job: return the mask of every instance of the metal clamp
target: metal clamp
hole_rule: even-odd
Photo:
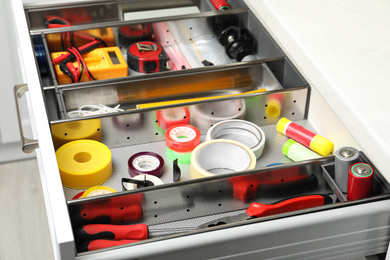
[[[20,110],[19,99],[28,91],[28,87],[27,84],[22,84],[14,86],[14,93],[17,112],[19,126],[22,144],[22,151],[25,153],[30,153],[34,151],[35,149],[39,147],[38,140],[31,139],[27,138],[24,136],[22,123]]]

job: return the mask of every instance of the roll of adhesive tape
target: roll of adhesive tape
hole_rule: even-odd
[[[64,186],[75,189],[84,189],[100,185],[109,179],[112,173],[111,151],[105,144],[92,140],[77,140],[68,143],[62,146],[56,151],[56,155],[62,181]]]
[[[176,152],[172,150],[167,147],[166,148],[166,157],[171,161],[175,161],[173,160],[178,159],[178,163],[181,164],[190,164],[191,160],[191,152],[182,153],[178,152]]]
[[[141,152],[136,154],[135,154],[129,158],[128,163],[128,170],[131,177],[134,177],[141,174],[146,174],[153,175],[157,177],[161,177],[163,173],[164,160],[161,156],[155,153],[151,152]]]
[[[165,134],[165,138],[166,146],[170,149],[174,151],[183,153],[186,152],[191,152],[200,142],[200,137],[201,135],[199,129],[191,125],[185,124],[179,124],[168,128]]]
[[[92,197],[107,194],[114,193],[117,191],[109,187],[105,186],[95,186],[90,188],[83,193],[81,197],[82,198]]]
[[[132,178],[133,179],[141,181],[151,182],[154,185],[150,185],[150,184],[147,186],[155,186],[164,184],[162,180],[159,178],[155,176],[151,175],[143,174],[144,175],[139,175]],[[128,190],[134,190],[138,188],[137,184],[130,183],[126,183],[128,184],[124,187]]]
[[[208,131],[206,137],[206,141],[217,139],[225,139],[234,140],[244,144],[248,146],[255,154],[257,159],[263,154],[265,143],[265,136],[264,132],[260,127],[253,123],[245,120],[234,119],[232,120],[227,120],[219,122],[211,127]]]
[[[230,99],[228,100],[209,102],[199,104],[190,106],[191,117],[193,121],[195,126],[202,130],[208,129],[216,123],[220,121],[231,119],[242,119],[245,117],[246,109],[246,105],[245,100],[241,99]]]
[[[54,144],[57,150],[61,146],[68,142],[76,140],[85,139],[89,139],[98,141],[102,141],[101,120],[99,119],[92,119],[86,120],[75,121],[57,124],[53,124],[51,127],[52,135]]]
[[[189,124],[190,122],[190,113],[188,108],[186,107],[173,107],[175,108],[170,108],[156,111],[157,124],[163,129],[165,130],[175,125],[182,124]]]
[[[221,139],[217,139],[202,143],[193,150],[191,157],[191,164],[190,173],[191,179],[195,179],[204,177],[213,176],[219,174],[223,174],[254,169],[256,165],[256,156],[249,147],[239,142],[231,140]]]

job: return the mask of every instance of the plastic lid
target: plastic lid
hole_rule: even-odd
[[[277,131],[283,134],[284,134],[284,131],[285,127],[291,120],[288,119],[284,117],[282,117],[278,122],[276,127]]]
[[[289,149],[292,148],[290,147],[296,143],[298,142],[294,141],[296,140],[290,139],[283,145],[282,150],[283,154],[287,156],[288,156]]]
[[[333,143],[327,139],[319,135],[316,135],[313,139],[310,145],[310,148],[314,151],[322,155],[323,156],[327,156],[332,152],[333,148]]]

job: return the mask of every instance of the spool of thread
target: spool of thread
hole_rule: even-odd
[[[292,139],[290,139],[283,145],[282,150],[283,154],[295,162],[313,159],[321,158],[322,156],[305,147],[299,143]]]
[[[216,10],[219,11],[230,10],[231,8],[231,6],[224,0],[210,0]]]
[[[350,166],[349,170],[348,185],[347,200],[355,200],[362,199],[368,197],[372,195],[374,176],[374,171],[370,164],[359,162]]]
[[[153,175],[157,177],[161,177],[163,174],[164,161],[162,157],[158,154],[151,152],[141,152],[135,154],[129,158],[128,163],[128,170],[130,177],[134,177],[138,175],[145,174]]]
[[[34,44],[34,48],[35,54],[37,61],[40,73],[43,75],[46,75],[48,71],[47,68],[47,63],[45,51],[43,45],[44,44]]]
[[[156,111],[157,124],[163,129],[165,130],[175,125],[182,124],[189,124],[190,122],[190,112],[188,108],[186,107],[173,107],[175,108],[170,108]]]
[[[277,131],[291,138],[300,143],[306,147],[309,148],[323,156],[328,156],[332,151],[333,147],[333,143],[327,139],[319,135],[314,133],[303,127],[297,124],[286,118],[282,117],[276,125]]]
[[[191,152],[196,146],[200,144],[200,137],[201,135],[199,130],[195,127],[191,125],[185,124],[178,124],[180,125],[175,125],[167,129],[165,134],[165,138],[166,146],[173,151],[183,153],[187,152]]]
[[[57,160],[63,186],[75,189],[86,189],[91,187],[100,185],[106,181],[111,177],[112,171],[111,151],[107,146],[100,142],[92,140],[77,140],[68,143],[60,147],[56,152]]]
[[[115,193],[116,191],[115,189],[105,186],[95,186],[90,188],[84,192],[83,193],[81,197],[82,198],[92,197],[106,194]]]
[[[348,190],[348,181],[349,169],[351,165],[357,162],[358,162],[359,156],[359,151],[356,149],[352,147],[341,147],[335,151],[335,180],[340,189],[345,194]]]

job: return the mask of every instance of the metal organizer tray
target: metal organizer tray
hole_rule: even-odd
[[[110,148],[113,158],[113,175],[104,185],[112,187],[119,192],[91,198],[71,200],[80,190],[63,187],[74,230],[87,223],[79,216],[90,213],[90,209],[99,208],[117,211],[136,205],[142,207],[143,219],[131,221],[118,219],[118,224],[144,223],[154,227],[166,228],[173,227],[193,227],[221,216],[229,216],[242,212],[254,201],[268,204],[291,197],[312,194],[325,194],[333,196],[334,204],[226,225],[184,233],[159,235],[147,240],[127,245],[134,246],[155,241],[243,225],[280,218],[363,203],[389,198],[390,186],[376,170],[373,196],[359,201],[348,202],[332,179],[334,158],[331,156],[316,160],[294,163],[282,154],[281,149],[288,138],[278,133],[275,125],[281,117],[286,117],[315,132],[308,118],[311,93],[311,88],[262,25],[247,8],[243,1],[228,1],[233,10],[216,13],[210,2],[205,0],[162,1],[110,1],[30,8],[26,10],[32,42],[43,46],[48,66],[47,73],[39,72],[49,123],[53,125],[99,119],[101,123],[102,142]],[[50,50],[47,40],[49,34],[113,27],[116,43],[126,58],[126,47],[119,40],[118,30],[121,26],[156,23],[170,21],[185,24],[188,31],[202,30],[216,20],[236,19],[240,27],[249,29],[255,38],[255,60],[238,63],[234,60],[227,64],[148,74],[143,74],[130,70],[127,77],[63,85],[58,84],[49,55]],[[158,127],[155,114],[157,110],[179,107],[193,108],[199,106],[206,107],[205,113],[218,117],[212,107],[239,100],[246,106],[242,118],[259,126],[265,131],[266,141],[264,152],[253,170],[194,180],[190,180],[190,165],[180,165],[182,177],[180,182],[172,183],[172,162],[165,157],[164,130]],[[164,185],[123,192],[120,179],[128,176],[127,161],[131,155],[143,151],[155,151],[164,158]],[[151,4],[161,8],[196,6],[200,12],[169,17],[151,18],[144,17],[137,20],[125,20],[125,14],[149,9]],[[61,15],[65,12],[86,13],[91,14],[91,20],[66,28],[47,29],[42,18],[48,15]],[[172,86],[181,87],[185,81],[201,85],[227,78],[238,77],[246,79],[243,84],[234,84],[225,88],[164,94]],[[68,113],[84,104],[101,104],[112,106],[119,104],[124,111],[98,115],[69,117]],[[267,107],[276,96],[280,103],[279,113],[275,116],[267,115]],[[209,127],[191,117],[191,124],[199,127],[203,139]],[[164,95],[143,96],[140,89],[152,94],[157,88]],[[78,252],[79,256],[93,254],[100,251],[88,252]],[[248,91],[270,89],[270,91],[253,93]],[[284,163],[283,165],[267,167],[271,163]],[[362,152],[361,160],[370,163]],[[152,106],[141,106],[155,102]],[[207,98],[194,100],[190,98]]]

